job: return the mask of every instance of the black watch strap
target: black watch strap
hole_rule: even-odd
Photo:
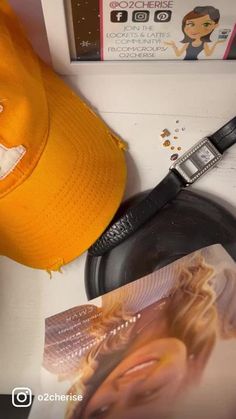
[[[89,250],[90,255],[100,256],[115,247],[124,240],[130,236],[136,231],[145,223],[159,210],[177,196],[184,184],[183,180],[176,174],[170,171],[166,177],[152,190],[146,198],[130,209],[117,221],[109,227],[105,232],[95,243]]]
[[[235,117],[231,120],[212,135],[208,137],[214,145],[218,150],[222,154],[229,148],[234,144],[236,143],[236,117]]]
[[[89,250],[89,253],[94,256],[101,256],[122,242],[136,231],[154,215],[158,211],[174,198],[175,198],[180,191],[188,182],[181,177],[182,173],[174,168],[171,169],[169,173],[150,193],[147,197],[135,206],[131,208],[117,221],[112,224],[95,243]],[[207,141],[210,140],[209,143],[212,143],[220,156],[231,146],[236,143],[236,117],[235,117],[212,135],[207,137]],[[204,174],[207,170],[203,169],[200,174]],[[192,153],[186,153],[188,157]],[[208,169],[209,164],[206,168]]]

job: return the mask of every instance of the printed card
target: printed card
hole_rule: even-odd
[[[158,1],[146,0],[122,1],[104,0],[88,1],[66,0],[67,22],[71,48],[71,59],[76,60],[162,60],[168,59],[187,60],[210,59],[232,59],[236,57],[236,28],[235,24],[236,2],[213,0],[210,3],[206,0],[199,2],[192,0],[185,2],[181,0],[164,0]]]

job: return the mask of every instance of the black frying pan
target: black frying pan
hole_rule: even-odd
[[[105,255],[99,257],[87,256],[85,275],[85,282],[87,297],[91,299],[103,294],[148,274],[172,262],[177,259],[198,249],[217,243],[221,243],[232,257],[236,260],[236,218],[222,206],[194,192],[183,190],[178,197],[160,211],[146,224],[132,236]],[[119,212],[117,218],[131,205],[143,198],[147,191],[124,203]]]

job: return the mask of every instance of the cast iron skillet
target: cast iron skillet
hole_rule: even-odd
[[[160,211],[146,224],[132,236],[105,255],[97,257],[87,256],[85,272],[85,284],[87,296],[90,300],[148,274],[172,262],[177,259],[198,249],[217,243],[221,243],[232,257],[236,260],[236,218],[222,206],[194,192],[183,190],[178,197]],[[146,191],[125,203],[118,212],[116,219],[131,205],[144,197],[150,191]]]

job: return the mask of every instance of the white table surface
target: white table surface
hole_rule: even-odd
[[[175,74],[172,67],[159,70],[157,74],[118,75],[120,74],[74,77],[65,77],[66,81],[87,98],[109,125],[119,133],[129,144],[129,152],[127,156],[128,172],[127,196],[153,186],[165,175],[170,165],[170,152],[161,146],[160,133],[164,127],[173,132],[176,120],[180,120],[179,125],[186,130],[179,135],[181,144],[184,151],[196,141],[205,135],[213,132],[236,114],[236,81],[235,66],[228,63],[224,68],[215,63],[214,74],[205,66],[204,72],[196,63],[185,68],[178,67]],[[0,335],[0,392],[10,393],[14,386],[29,386],[35,392],[39,383],[39,374],[43,351],[44,331],[44,321],[46,317],[86,301],[84,286],[84,270],[85,254],[63,268],[63,274],[55,273],[51,280],[46,272],[27,268],[4,257],[0,257]],[[234,146],[217,168],[198,182],[193,188],[202,191],[219,202],[223,202],[236,216],[236,146]]]

